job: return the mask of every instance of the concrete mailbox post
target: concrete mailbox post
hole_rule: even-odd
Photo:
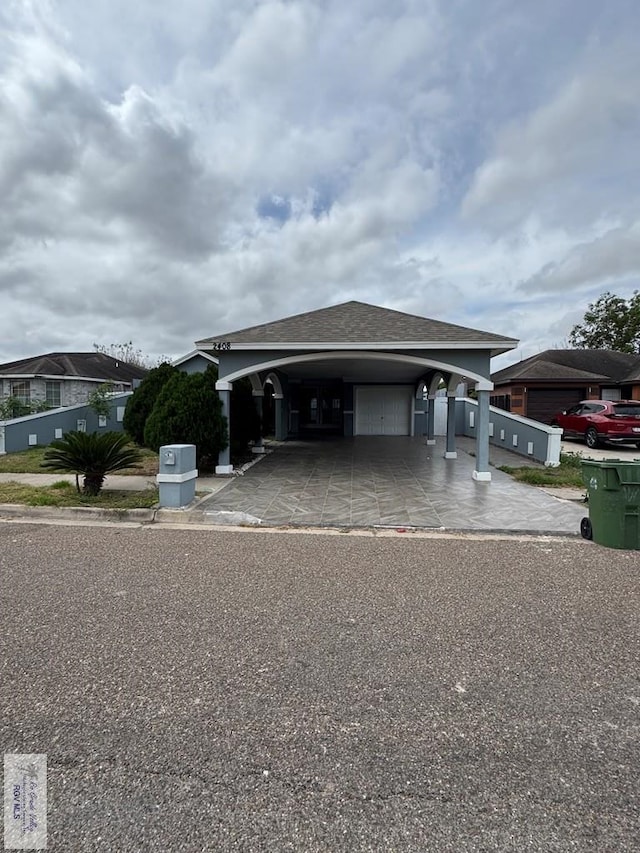
[[[196,445],[184,444],[161,446],[159,454],[159,473],[156,478],[159,486],[159,503],[161,507],[179,508],[187,506],[195,497],[196,480],[198,473],[196,469]]]

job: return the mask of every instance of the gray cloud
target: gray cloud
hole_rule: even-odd
[[[640,287],[640,221],[629,227],[612,228],[590,242],[576,245],[558,262],[549,262],[542,270],[520,285],[521,290],[538,292],[557,291],[569,291],[579,288],[588,289],[598,285],[604,290],[612,283],[618,281],[625,282],[629,279],[634,280]]]
[[[480,218],[503,229],[526,219],[532,215],[555,223],[583,223],[597,217],[603,210],[603,203],[617,197],[623,209],[629,208],[624,189],[630,173],[637,169],[632,140],[637,139],[640,131],[640,59],[635,42],[621,40],[606,51],[597,53],[593,64],[575,74],[551,100],[525,117],[507,125],[497,136],[494,153],[478,168],[462,205],[462,214],[469,219]]]

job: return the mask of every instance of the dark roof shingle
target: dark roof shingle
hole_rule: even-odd
[[[502,384],[512,381],[538,380],[559,381],[604,381],[609,380],[617,383],[628,380],[629,373],[640,366],[640,356],[608,350],[566,349],[568,350],[547,350],[492,374],[493,384]]]
[[[279,320],[215,336],[196,342],[196,346],[205,346],[211,343],[225,341],[238,344],[353,343],[443,343],[491,343],[504,344],[508,348],[517,343],[515,339],[431,319],[411,315],[398,311],[355,301],[351,301],[330,307],[296,315]]]
[[[99,352],[89,353],[50,353],[3,364],[0,364],[0,376],[32,376],[39,375],[69,377],[75,376],[107,381],[130,383],[134,379],[143,379],[148,371],[143,368],[123,362]]]

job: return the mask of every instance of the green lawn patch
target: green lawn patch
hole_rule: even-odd
[[[545,468],[501,466],[500,470],[512,476],[518,481],[532,485],[542,486],[568,487],[585,489],[581,473],[581,457],[576,454],[561,454],[559,467],[555,468],[543,467]]]
[[[86,496],[78,493],[74,484],[60,481],[51,486],[45,487],[35,487],[12,482],[6,483],[0,483],[0,503],[17,504],[24,504],[30,506],[89,507],[105,509],[124,509],[147,508],[154,506],[158,500],[158,489],[148,489],[144,491],[128,491],[104,490],[96,497]]]
[[[28,450],[6,454],[0,457],[0,472],[5,473],[18,473],[41,474],[46,472],[41,467],[41,463],[44,457],[45,446],[37,446]]]
[[[25,473],[34,474],[51,473],[46,469],[41,467],[47,447],[43,446],[38,446],[24,451],[9,453],[0,457],[0,473]],[[135,475],[142,476],[155,476],[158,472],[158,454],[146,448],[139,448],[142,455],[141,467],[137,468],[128,468],[117,472],[118,475],[129,476]]]

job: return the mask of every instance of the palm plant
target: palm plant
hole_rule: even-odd
[[[122,433],[111,432],[103,433],[87,433],[76,431],[70,431],[61,439],[54,441],[46,450],[42,467],[62,471],[72,472],[76,474],[76,487],[80,491],[78,475],[84,476],[82,492],[86,495],[95,496],[99,494],[107,474],[130,467],[137,467],[141,459],[140,451],[130,445],[128,436]]]

